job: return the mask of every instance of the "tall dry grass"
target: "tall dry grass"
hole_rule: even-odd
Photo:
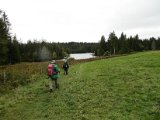
[[[16,64],[12,65],[0,66],[0,92],[3,93],[7,91],[15,88],[19,86],[20,85],[25,85],[29,83],[35,82],[39,77],[43,75],[47,75],[47,65],[50,63],[48,62],[34,62],[30,63],[24,63]],[[94,61],[96,60],[110,58],[108,57],[95,57],[97,58],[83,59],[79,60],[71,59],[68,60],[69,65],[71,66],[75,64],[86,62]],[[59,64],[60,69],[62,69],[63,61],[57,61],[58,66]],[[113,55],[112,57],[114,57]]]

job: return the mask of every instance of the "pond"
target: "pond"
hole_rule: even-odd
[[[96,56],[93,56],[93,53],[73,53],[75,54],[70,54],[70,57],[73,58],[77,60],[79,59],[83,59],[94,58]]]

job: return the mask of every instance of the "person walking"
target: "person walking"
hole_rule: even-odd
[[[58,80],[60,72],[60,70],[58,66],[59,65],[57,65],[55,60],[52,60],[50,64],[48,66],[48,75],[50,79],[49,80],[49,88],[51,93],[53,90],[53,86],[55,83],[55,87],[58,88],[59,88]]]
[[[65,60],[63,66],[64,71],[64,75],[68,75],[68,72],[69,66],[67,62],[67,60]]]

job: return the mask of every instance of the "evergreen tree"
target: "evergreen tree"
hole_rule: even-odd
[[[156,49],[159,50],[160,50],[160,36],[157,40],[156,45]]]
[[[15,35],[11,44],[11,51],[12,49],[11,54],[11,62],[12,64],[20,62],[20,54],[19,41],[18,43],[17,39]]]
[[[120,38],[119,37],[119,41],[120,45],[119,43],[120,49],[120,53],[125,53],[129,52],[128,49],[127,43],[127,39],[126,35],[122,34],[124,33],[122,31]]]
[[[108,42],[109,48],[111,52],[111,53],[115,54],[118,53],[118,39],[114,31],[109,34]]]
[[[150,37],[151,44],[151,48],[152,50],[156,50],[156,39],[152,37],[151,39]]]
[[[150,45],[150,41],[148,39],[144,39],[143,42],[144,49],[142,50],[150,50],[151,46]]]
[[[7,64],[9,62],[9,58],[8,54],[9,50],[9,40],[11,39],[9,31],[10,27],[10,24],[7,16],[1,9],[0,12],[0,65],[5,64]]]
[[[98,55],[101,55],[99,56],[104,55],[105,51],[106,53],[107,48],[105,39],[104,34],[101,38],[99,45]]]

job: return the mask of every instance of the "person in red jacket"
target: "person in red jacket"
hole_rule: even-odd
[[[50,64],[48,66],[48,75],[50,79],[49,80],[49,88],[51,93],[53,90],[53,86],[55,83],[55,87],[58,88],[59,88],[58,80],[59,76],[60,70],[58,66],[59,65],[57,65],[55,60],[52,60]]]

